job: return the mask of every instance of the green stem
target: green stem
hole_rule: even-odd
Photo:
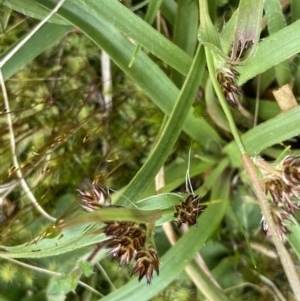
[[[211,50],[206,47],[205,49],[208,68],[214,88],[220,102],[222,108],[225,114],[229,124],[230,129],[239,148],[241,153],[246,153],[246,151],[243,143],[238,133],[238,130],[236,126],[230,110],[226,100],[223,94],[215,75],[215,69],[213,59],[213,57],[211,53]]]
[[[212,82],[215,90],[218,97],[223,110],[226,116],[232,133],[237,144],[239,148],[244,165],[248,173],[255,191],[262,213],[268,226],[268,230],[279,255],[281,262],[291,287],[297,300],[300,301],[300,282],[293,263],[290,256],[281,240],[277,231],[276,226],[271,214],[270,210],[268,206],[268,201],[266,198],[259,181],[252,161],[246,151],[242,141],[239,135],[234,121],[226,100],[221,90],[221,88],[216,78],[214,64],[212,55],[211,50],[206,47],[206,55],[208,67]]]

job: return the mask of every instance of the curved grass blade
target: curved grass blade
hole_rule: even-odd
[[[161,7],[161,11],[163,15],[169,23],[173,26],[177,8],[177,3],[173,0],[163,0]]]
[[[250,130],[242,136],[242,140],[247,150],[250,155],[256,155],[264,149],[273,145],[287,140],[300,134],[300,108],[299,106],[282,114],[261,124],[254,128]],[[233,166],[238,167],[242,166],[242,162],[241,160],[239,151],[236,143],[233,141],[223,148],[223,152],[228,155],[230,159]]]
[[[283,16],[281,5],[279,1],[280,0],[265,0],[264,5],[265,13],[267,18],[268,30],[269,34],[271,35],[279,31],[285,27],[284,14]],[[292,76],[290,67],[289,62],[287,59],[274,67],[275,69],[276,78],[279,85],[280,86],[291,82],[291,78]]]
[[[10,60],[4,65],[2,69],[4,80],[9,78],[22,68],[29,62],[39,55],[44,51],[50,47],[56,42],[63,38],[65,34],[74,27],[68,26],[63,26],[55,24],[45,24]],[[16,46],[13,45],[0,55],[0,61]]]
[[[42,19],[49,13],[48,9],[47,9],[40,5],[37,5],[35,1],[33,0],[19,1],[21,0],[4,0],[2,4],[10,8],[23,14],[33,18]],[[69,25],[68,21],[64,20],[60,16],[56,14],[56,15],[52,16],[49,21],[58,25]],[[53,6],[54,7],[56,3],[54,3]]]
[[[162,0],[151,0],[149,5],[147,11],[144,21],[151,25],[154,21],[157,14],[162,3]],[[129,64],[129,67],[131,67],[133,63],[136,56],[141,49],[141,45],[139,44],[137,44],[135,49],[134,52],[133,57]]]
[[[74,218],[67,220],[64,224],[57,226],[61,229],[69,227],[75,225],[79,224],[103,222],[112,221],[125,221],[129,222],[130,221],[140,223],[150,223],[154,222],[160,218],[162,214],[161,210],[149,210],[145,211],[133,208],[117,208],[108,207],[97,210],[92,212],[88,212],[80,215]]]
[[[198,6],[196,1],[179,0],[178,2],[173,33],[173,43],[177,45],[189,55],[193,56],[196,48],[197,42],[197,34],[199,23],[198,10]],[[181,87],[184,81],[184,76],[177,71],[172,68],[171,77],[172,81],[177,85],[175,86]]]
[[[159,169],[164,163],[166,159],[173,147],[181,131],[182,126],[191,105],[197,92],[198,87],[204,71],[204,66],[205,62],[203,48],[201,51],[201,46],[198,46],[198,49],[190,71],[179,96],[175,105],[175,106],[158,142],[150,156],[143,166],[129,184],[124,192],[125,197],[121,197],[118,202],[121,204],[127,202],[127,198],[134,202],[136,202],[145,189],[150,185]]]
[[[89,15],[84,21],[90,23],[95,22],[95,19],[100,19],[122,33],[136,42],[172,67],[185,75],[188,73],[192,58],[162,35],[148,24],[142,20],[118,1],[114,0],[87,0],[85,1],[66,1],[58,13],[59,18],[69,22],[71,16],[80,16],[80,13]],[[24,14],[41,20],[48,13],[47,8],[52,9],[55,5],[57,1],[53,0],[46,0],[42,1],[34,0],[6,0],[3,4],[15,9]],[[106,28],[98,24],[98,30]],[[37,9],[37,7],[44,7],[44,9]],[[130,61],[128,59],[127,65]],[[56,21],[56,19],[51,21]]]
[[[10,247],[4,246],[0,246],[0,258],[39,258],[57,255],[61,254],[85,247],[90,246],[95,244],[107,240],[106,235],[102,233],[98,233],[103,226],[103,225],[99,223],[94,225],[89,224],[83,224],[62,230],[58,235],[52,238],[45,238],[36,242],[37,243],[19,245]]]
[[[73,24],[83,32],[100,47],[105,50],[118,66],[134,80],[160,109],[168,116],[172,110],[176,98],[178,97],[179,91],[161,69],[146,55],[141,51],[137,57],[133,68],[128,68],[128,64],[132,56],[135,47],[113,26],[112,22],[105,21],[93,10],[80,2],[74,2],[66,1],[58,13],[66,20]],[[201,140],[202,144],[207,144],[207,141],[215,141],[217,145],[221,140],[216,132],[205,120],[196,118],[190,109],[183,129],[195,140]],[[168,41],[168,45],[164,44],[166,55],[169,56],[168,50],[172,50],[176,54],[169,46],[173,44]],[[45,0],[43,4],[52,7],[52,0]],[[38,40],[33,46],[27,49],[34,51],[34,47],[38,48]],[[22,7],[23,1],[17,0],[12,0],[17,3]],[[42,40],[48,36],[46,34],[39,38]],[[18,55],[14,60],[23,59]],[[199,135],[197,129],[201,129],[201,135]],[[155,42],[160,43],[160,38]],[[52,30],[49,23],[49,31]]]
[[[251,51],[249,55],[245,58],[243,62],[245,63],[255,54],[260,35],[262,15],[263,13],[263,0],[252,1],[244,0],[240,0],[239,6],[237,12],[237,17],[233,43],[232,50],[231,58],[235,61],[235,60],[239,61],[240,57],[247,45],[251,45]]]
[[[242,66],[236,68],[241,75],[237,81],[238,85],[242,85],[244,83],[248,80],[276,65],[290,58],[300,52],[300,39],[295,39],[295,36],[300,36],[300,20],[288,26],[273,34],[258,44],[257,52],[253,58],[246,64]]]

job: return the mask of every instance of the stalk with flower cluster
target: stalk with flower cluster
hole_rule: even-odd
[[[264,191],[270,202],[271,213],[277,228],[277,231],[281,239],[284,240],[286,235],[291,232],[287,229],[286,223],[292,223],[291,216],[296,217],[295,214],[296,210],[300,210],[300,157],[295,155],[287,156],[277,164],[273,166],[261,159],[256,161],[256,164],[262,172],[262,182]],[[264,215],[262,218],[262,226],[267,236],[269,236],[268,225],[265,220]]]
[[[154,270],[159,276],[159,257],[155,248],[152,243],[152,231],[148,230],[149,226],[145,223],[141,223],[121,221],[107,221],[109,222],[104,222],[105,226],[103,230],[107,237],[106,243],[96,247],[96,251],[98,251],[103,247],[109,248],[108,255],[111,255],[115,258],[119,258],[119,263],[120,269],[124,264],[128,265],[132,260],[134,261],[131,275],[138,274],[139,281],[144,277],[146,277],[147,283],[150,284],[152,280]],[[108,190],[102,186],[96,184],[92,184],[90,190],[78,189],[79,196],[81,197],[81,206],[87,211],[92,211],[104,208],[115,208],[116,206],[111,205],[111,199]]]

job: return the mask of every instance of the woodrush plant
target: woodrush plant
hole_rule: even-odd
[[[24,265],[18,258],[34,259],[62,255],[72,250],[75,256],[82,248],[86,253],[83,262],[88,261],[96,245],[101,245],[107,238],[103,231],[103,224],[113,222],[155,223],[156,227],[173,219],[175,208],[184,209],[180,203],[189,200],[188,196],[175,193],[185,180],[187,153],[193,139],[190,174],[198,188],[195,192],[207,206],[197,221],[198,228],[191,227],[173,247],[163,247],[164,236],[155,239],[159,252],[167,251],[161,258],[159,279],[154,276],[151,290],[143,283],[132,281],[105,296],[102,300],[148,300],[164,289],[175,279],[179,279],[184,267],[200,293],[210,300],[227,300],[231,297],[244,297],[249,293],[242,285],[248,281],[253,283],[252,298],[267,298],[275,294],[282,297],[280,290],[288,297],[290,284],[298,299],[299,280],[286,249],[277,236],[277,228],[268,209],[268,202],[261,187],[263,180],[255,171],[249,157],[259,153],[266,160],[275,160],[283,149],[278,146],[284,141],[292,146],[292,154],[297,154],[299,148],[288,140],[299,135],[298,107],[264,119],[269,108],[274,112],[279,109],[267,92],[272,86],[281,86],[284,82],[280,72],[264,72],[280,64],[292,76],[284,77],[288,83],[293,76],[297,80],[298,61],[291,58],[299,52],[300,44],[294,36],[298,31],[298,9],[293,0],[290,7],[292,19],[281,8],[278,1],[265,1],[265,10],[268,15],[268,29],[262,42],[259,37],[263,5],[261,0],[252,7],[250,1],[240,1],[239,10],[228,0],[230,18],[219,33],[210,17],[224,18],[224,12],[219,15],[216,1],[163,0],[160,6],[151,1],[151,16],[160,8],[156,24],[152,27],[136,15],[131,2],[87,0],[83,3],[66,0],[56,14],[17,51],[13,52],[14,45],[1,55],[1,70],[6,83],[2,83],[3,92],[8,87],[9,93],[2,96],[11,108],[3,114],[8,118],[10,132],[3,132],[4,154],[15,153],[15,158],[22,164],[10,170],[8,162],[4,165],[2,173],[3,184],[15,179],[5,193],[14,188],[17,193],[18,215],[6,220],[12,227],[21,221],[27,231],[33,220],[32,228],[43,223],[31,210],[30,204],[20,207],[30,192],[32,203],[58,219],[41,236],[24,245],[1,244],[1,259]],[[87,63],[87,73],[71,60],[69,65],[79,72],[68,81],[75,91],[84,91],[85,96],[73,94],[71,101],[67,96],[63,103],[57,103],[55,93],[39,92],[36,96],[32,90],[31,98],[39,96],[42,101],[43,110],[32,113],[42,130],[45,123],[40,121],[41,115],[50,125],[37,139],[36,132],[26,127],[26,114],[19,117],[16,110],[19,105],[23,111],[24,100],[13,97],[17,90],[7,79],[67,33],[71,33],[74,27],[94,43],[108,54],[122,78],[130,78],[132,87],[141,90],[168,118],[156,140],[147,141],[149,132],[153,133],[151,125],[142,143],[156,142],[151,146],[140,152],[140,161],[145,162],[120,193],[112,196],[114,204],[126,208],[106,211],[99,210],[80,215],[75,212],[72,218],[64,213],[67,203],[78,209],[79,200],[75,192],[83,178],[116,183],[128,173],[128,163],[119,177],[115,178],[124,157],[105,146],[109,137],[119,132],[129,136],[132,132],[119,121],[123,114],[103,112],[98,120],[93,106],[88,105],[93,93],[79,88],[85,86],[94,76]],[[254,236],[261,218],[255,197],[250,190],[250,181],[254,185],[264,216],[290,282],[285,282],[278,258],[274,259],[272,265],[281,272],[279,276],[266,265],[258,266],[260,275],[254,281],[249,275],[261,251],[272,247],[263,236]],[[76,288],[82,275],[88,275],[86,266],[73,261],[73,267],[52,278],[47,290],[48,299],[63,298]],[[59,1],[6,0],[3,5],[38,19],[44,19]],[[195,116],[191,107],[200,88],[206,99],[207,115]],[[165,169],[165,188],[156,196],[152,182],[159,169],[164,165],[170,153]],[[287,238],[296,254],[299,254],[299,226],[292,218],[294,224]],[[187,264],[199,250],[217,282],[211,281],[212,275],[205,274],[205,265]],[[254,283],[267,274],[272,274],[274,279],[269,293],[262,293],[260,283]],[[242,115],[241,107],[229,109],[225,98],[237,99],[250,114]],[[2,27],[6,28],[12,11],[4,8]],[[132,112],[129,95],[124,102],[127,118]],[[244,61],[239,54],[248,43],[251,47]],[[101,140],[101,157],[94,154],[100,150],[86,141],[95,142]],[[63,69],[64,55],[58,55],[56,65]],[[250,179],[239,177],[245,166],[250,174]],[[256,93],[260,108],[255,111],[252,96]],[[16,150],[5,145],[16,136]],[[228,68],[236,75],[233,80],[222,68]],[[29,182],[18,189],[18,178]],[[197,45],[197,31],[200,19],[200,45]],[[13,198],[7,194],[7,201],[1,205],[6,208]],[[256,114],[257,126],[252,126],[251,115]],[[241,259],[238,265],[233,259],[237,251]],[[7,238],[9,227],[4,227],[3,238]],[[173,150],[176,143],[186,151]],[[137,43],[141,49],[133,60]],[[147,103],[144,113],[154,109]],[[286,19],[286,26],[280,22],[278,16]],[[66,167],[65,158],[74,158]],[[147,7],[142,7],[137,13],[145,13]],[[106,255],[100,252],[94,262]],[[54,78],[55,86],[59,81],[57,72]],[[133,145],[133,140],[126,137],[127,144]],[[85,285],[85,289],[97,294],[92,288]],[[186,218],[180,210],[177,217]],[[91,84],[93,91],[97,91],[97,85]],[[22,148],[22,141],[26,140],[28,144]],[[186,133],[178,140],[181,130]],[[233,55],[228,56],[232,44]],[[121,147],[117,140],[113,146]],[[243,249],[246,240],[249,248]],[[37,268],[27,264],[28,269]],[[251,18],[254,9],[259,9]],[[48,106],[54,111],[49,114]],[[111,123],[116,125],[107,130]],[[70,178],[75,180],[70,186]],[[216,244],[221,251],[216,252]],[[122,135],[113,137],[119,140]],[[234,170],[237,175],[233,181]]]

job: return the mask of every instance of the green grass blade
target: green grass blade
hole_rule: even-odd
[[[151,0],[149,5],[147,11],[145,18],[145,22],[146,22],[151,25],[154,21],[158,11],[161,5],[162,1],[163,0]],[[141,45],[139,44],[137,44],[135,49],[134,52],[133,57],[129,65],[131,67],[133,63],[136,56],[141,49]]]
[[[162,14],[166,19],[172,26],[174,25],[174,21],[177,9],[177,3],[173,0],[163,0],[161,7],[161,12]]]
[[[285,141],[300,134],[300,108],[299,106],[282,114],[261,124],[245,133],[242,137],[243,142],[249,154],[253,156],[258,154],[266,148],[278,143]],[[240,156],[239,151],[235,142],[231,142],[225,148],[224,146],[223,152],[229,156],[234,167],[242,166],[242,162]]]
[[[127,68],[135,48],[122,33],[113,26],[112,22],[106,21],[92,9],[86,5],[84,5],[80,2],[74,2],[66,1],[62,8],[58,12],[62,17],[78,28],[96,43],[100,47],[105,50],[118,66],[134,80],[160,109],[168,116],[172,110],[176,98],[178,97],[179,91],[175,86],[160,68],[142,52],[140,52],[132,68]],[[206,145],[208,140],[220,143],[220,139],[215,130],[202,119],[197,119],[190,110],[183,129],[195,140],[197,140]],[[52,7],[52,0],[45,0],[43,4]],[[165,55],[169,56],[168,50],[173,50],[167,47]],[[19,2],[21,8],[23,2]],[[154,42],[160,43],[160,39]],[[201,128],[201,135],[198,133]],[[20,0],[14,0],[15,3]],[[148,26],[151,30],[155,30]]]
[[[103,226],[100,222],[92,226],[91,223],[87,223],[64,229],[60,233],[59,231],[55,237],[44,238],[38,239],[30,244],[26,245],[26,244],[15,246],[7,247],[9,246],[0,246],[0,258],[4,258],[8,257],[13,258],[40,258],[57,255],[76,250],[87,246],[91,246],[102,241],[106,241],[106,235],[102,233],[97,233]]]
[[[55,24],[49,24],[51,23],[44,25],[15,55],[2,67],[2,69],[4,80],[8,79],[18,71],[26,66],[26,64],[30,62],[44,51],[50,47],[56,42],[63,38],[66,33],[73,28],[69,26],[62,26]],[[12,45],[9,49],[0,55],[0,60],[1,60],[16,46]]]
[[[294,22],[300,19],[300,2],[297,0],[291,0],[290,7],[291,12],[292,22]]]
[[[193,56],[196,48],[197,42],[197,33],[199,24],[198,11],[198,6],[196,1],[179,0],[178,2],[177,11],[173,33],[173,42],[188,54]],[[181,87],[184,81],[184,77],[178,72],[172,68],[171,78],[175,84],[179,87]]]
[[[241,75],[238,81],[239,86],[244,83],[248,80],[276,65],[286,60],[300,52],[300,39],[296,39],[295,37],[300,35],[300,20],[292,24],[275,33],[259,43],[257,51],[254,57],[246,65],[235,68],[240,72]]]
[[[113,27],[132,39],[138,44],[149,51],[169,65],[183,74],[186,75],[193,59],[148,24],[142,20],[118,1],[114,0],[107,1],[105,0],[86,0],[84,3],[80,1],[66,1],[58,13],[58,15],[67,21],[70,21],[69,17],[65,18],[62,14],[63,11],[73,15],[79,15],[81,11],[84,13],[88,13],[91,19],[87,19],[84,21],[91,23],[93,18],[100,18],[109,24]],[[48,12],[46,8],[51,9],[55,6],[56,2],[55,0],[46,0],[42,2],[35,0],[10,0],[3,3],[9,7],[13,6],[18,11],[26,15],[28,15],[41,20]],[[38,9],[36,8],[44,5],[45,9]]]
[[[133,208],[115,208],[107,207],[109,208],[104,208],[100,210],[96,210],[92,212],[88,212],[77,216],[67,221],[59,227],[67,227],[72,226],[78,224],[98,222],[111,221],[116,221],[114,220],[123,221],[131,221],[139,223],[149,223],[154,222],[160,218],[162,214],[161,210],[154,210],[144,211]]]
[[[202,43],[207,47],[208,47],[222,57],[226,57],[222,51],[221,41],[218,33],[210,18],[208,4],[207,0],[199,0],[200,12],[200,26],[198,38],[200,42],[201,43]]]
[[[145,18],[145,22],[149,23],[147,24],[152,24],[154,21],[158,11],[159,11],[161,5],[163,0],[151,0],[149,5],[147,11]]]
[[[23,1],[19,0],[4,0],[2,4],[6,6],[27,16],[34,18],[41,19],[46,16],[49,12],[49,10],[40,5],[36,5],[38,4],[33,0],[27,0]],[[63,19],[58,15],[57,14],[50,18],[49,22],[51,22],[60,25],[69,25],[67,21]],[[57,4],[57,0],[53,5],[52,8]]]
[[[237,16],[237,11],[235,11],[228,22],[225,25],[220,34],[220,38],[223,51],[226,54],[228,54],[232,45],[234,36],[234,32]]]
[[[66,20],[76,26],[96,43],[100,47],[106,51],[119,67],[133,79],[165,114],[169,115],[174,105],[175,99],[178,97],[179,91],[161,69],[142,52],[138,56],[134,66],[128,69],[128,65],[135,47],[117,30],[111,24],[104,21],[90,8],[80,2],[71,5],[68,0],[64,9],[57,12]],[[219,137],[213,128],[207,124],[205,120],[196,118],[193,114],[191,109],[183,129],[195,140],[199,140],[204,146],[208,140],[217,142],[215,143],[220,143]],[[44,50],[38,47],[39,43],[43,45],[45,39],[52,34],[45,32],[37,38],[34,42],[26,51],[27,54],[34,53],[36,49]],[[22,62],[23,51],[21,55],[17,55],[13,58],[14,62]],[[49,25],[48,31],[52,33],[59,32],[59,26],[56,31],[50,29],[54,28]],[[51,2],[45,1],[42,3],[51,6]],[[198,129],[202,130],[200,136]],[[15,3],[20,0],[14,0]],[[20,4],[22,7],[23,0]]]
[[[161,166],[163,165],[174,145],[181,131],[185,119],[192,104],[204,71],[205,64],[204,53],[199,45],[190,71],[179,96],[177,100],[174,108],[158,142],[150,156],[143,166],[129,184],[124,192],[125,197],[121,197],[118,203],[123,204],[128,202],[127,198],[134,202],[138,199],[145,189],[150,185]]]
[[[243,50],[249,42],[251,45],[251,51],[249,55],[243,60],[246,61],[256,52],[257,46],[259,39],[260,34],[261,24],[263,9],[263,0],[250,1],[246,0],[240,0],[239,5],[237,12],[237,17],[232,50],[232,56],[234,60],[240,60],[239,58]]]
[[[87,0],[86,3],[90,9],[95,10],[98,16],[110,23],[124,34],[134,40],[144,48],[173,68],[184,74],[187,74],[189,66],[191,62],[191,58],[178,47],[164,37],[149,25],[123,6],[119,1],[113,0],[109,1],[103,0],[100,1],[96,0]]]
[[[267,18],[268,30],[269,34],[271,35],[279,31],[285,27],[284,15],[283,15],[281,7],[279,0],[266,0],[264,4],[265,13]],[[290,83],[292,77],[289,62],[290,61],[286,60],[275,66],[275,72],[277,81],[280,86],[284,85],[285,84]]]

